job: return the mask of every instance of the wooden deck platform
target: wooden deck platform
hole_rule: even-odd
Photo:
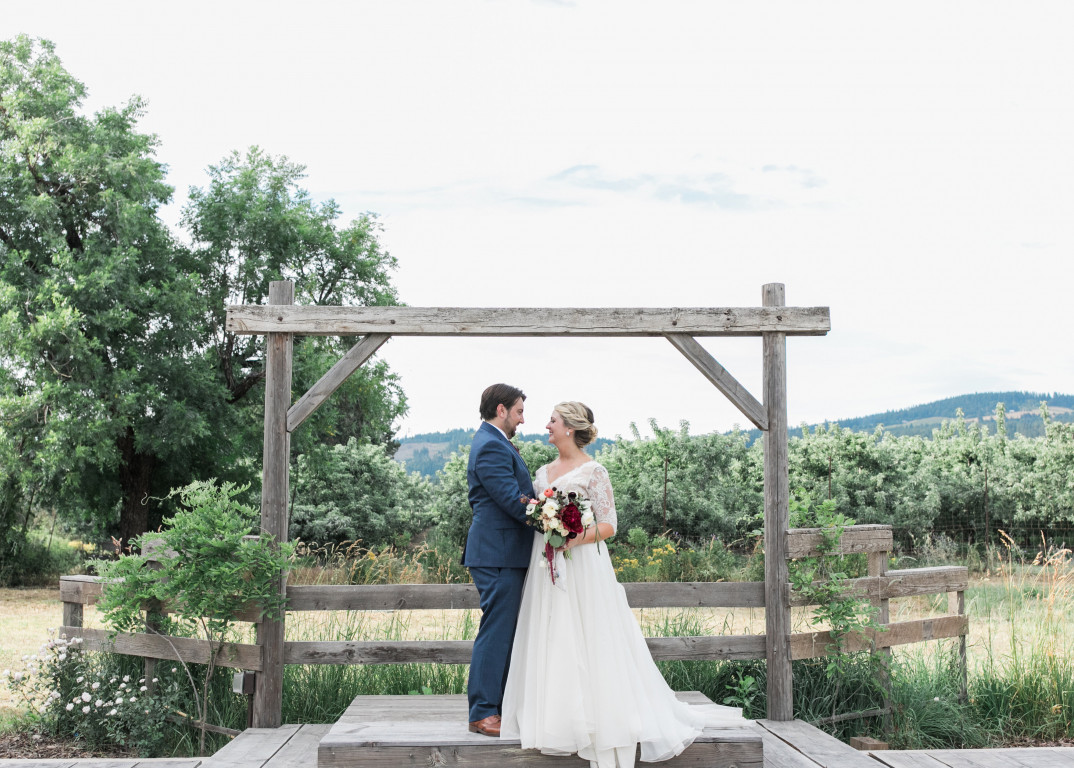
[[[534,750],[522,750],[518,740],[498,739],[472,733],[467,729],[467,704],[465,695],[451,696],[364,696],[356,698],[338,722],[320,742],[317,761],[318,768],[396,768],[400,766],[430,766],[465,765],[469,768],[497,768],[514,765],[530,768],[588,768],[589,762],[575,756],[559,757],[544,755]],[[701,767],[710,768],[763,768],[761,735],[751,727],[737,728],[708,728],[685,752],[659,765],[669,768]],[[698,692],[677,693],[681,701],[694,705],[711,704],[710,700]]]
[[[531,768],[547,766],[581,767],[587,764],[575,757],[548,757],[486,737],[470,734],[465,727],[465,697],[410,696],[402,697],[358,697],[337,724],[286,725],[276,729],[248,729],[211,757],[166,759],[96,759],[0,760],[0,768],[313,768],[404,766],[496,766],[513,763]],[[860,752],[802,721],[777,722],[759,719],[740,729],[711,729],[701,744],[693,746],[674,760],[652,765],[667,768],[682,766],[701,768],[724,766],[779,768],[1074,768],[1074,748],[1030,748],[1006,749],[884,751]],[[374,747],[360,761],[356,746],[364,741]],[[435,746],[444,746],[445,735],[453,747],[434,752]],[[388,720],[394,723],[389,731],[383,724]]]

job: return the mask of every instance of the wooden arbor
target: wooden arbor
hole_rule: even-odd
[[[270,284],[269,305],[229,306],[226,329],[237,334],[267,334],[262,529],[280,541],[287,538],[290,434],[352,373],[374,354],[392,335],[427,336],[554,336],[665,337],[764,434],[765,605],[768,719],[792,720],[791,631],[786,541],[789,513],[786,361],[787,335],[824,335],[831,329],[828,307],[786,307],[783,283],[763,285],[761,308],[629,308],[561,309],[365,307],[293,306],[293,283],[281,281]],[[292,339],[296,335],[359,335],[364,337],[297,402],[291,404]],[[280,726],[284,656],[284,622],[282,618],[257,625],[263,657],[254,697],[254,727]],[[699,336],[761,336],[763,340],[763,403],[758,401],[694,339]]]

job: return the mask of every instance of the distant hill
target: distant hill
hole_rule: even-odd
[[[960,408],[967,422],[983,422],[994,432],[994,413],[997,404],[1003,402],[1006,412],[1007,431],[1010,436],[1019,434],[1029,437],[1043,436],[1044,426],[1039,414],[1041,402],[1047,402],[1052,418],[1057,421],[1074,422],[1074,395],[1051,393],[1037,393],[1022,391],[1008,391],[967,394],[901,409],[856,418],[834,419],[829,421],[849,430],[873,432],[880,425],[884,426],[885,432],[896,436],[913,435],[928,437],[945,421],[955,419]],[[789,430],[791,436],[801,436],[801,427]],[[754,430],[750,435],[751,440],[760,436],[760,431]]]
[[[395,460],[405,464],[407,469],[431,477],[441,468],[453,452],[470,444],[475,430],[471,428],[440,432],[424,433],[398,439],[400,445],[394,456]],[[547,442],[547,433],[523,434],[519,433],[517,439],[524,442]],[[599,450],[614,441],[599,437],[587,450],[591,452]]]

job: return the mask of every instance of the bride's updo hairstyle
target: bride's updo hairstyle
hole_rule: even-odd
[[[593,442],[597,437],[598,431],[593,422],[594,417],[591,409],[583,403],[574,401],[560,403],[553,408],[561,418],[565,427],[570,430],[570,436],[580,449]]]

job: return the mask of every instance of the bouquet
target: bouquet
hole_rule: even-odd
[[[557,579],[554,560],[556,549],[563,546],[567,541],[576,537],[594,523],[594,516],[590,509],[590,502],[583,494],[572,492],[565,493],[554,487],[545,490],[541,495],[528,501],[526,511],[528,523],[542,533],[545,541],[545,556],[553,585]],[[567,549],[563,556],[569,558],[571,553]]]

